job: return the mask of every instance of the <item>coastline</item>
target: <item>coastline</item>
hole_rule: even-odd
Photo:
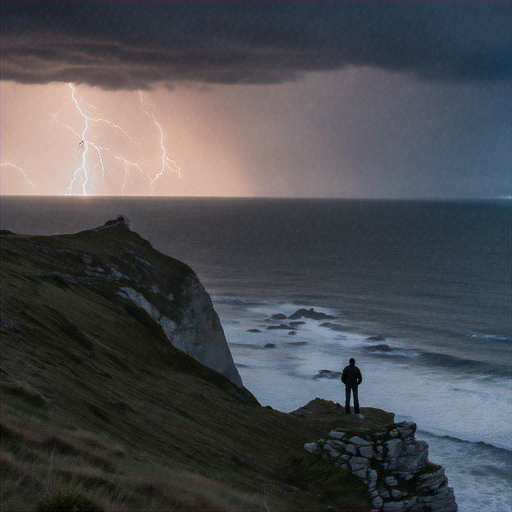
[[[350,263],[354,272],[344,273],[336,269],[336,260],[328,258],[331,250],[328,245],[320,245],[321,252],[313,251],[310,257],[317,262],[315,267],[304,266],[309,261],[303,258],[289,260],[287,247],[294,250],[298,243],[304,252],[310,249],[300,242],[309,236],[311,225],[301,222],[304,203],[293,200],[293,208],[281,208],[279,201],[264,201],[257,204],[253,201],[213,201],[216,207],[209,209],[211,201],[198,199],[182,201],[165,200],[123,200],[114,204],[94,198],[80,203],[63,199],[63,201],[30,201],[28,207],[26,201],[20,200],[20,210],[12,209],[10,216],[7,202],[2,205],[2,224],[13,220],[12,212],[25,233],[31,233],[30,225],[45,230],[50,227],[63,233],[68,232],[76,225],[95,226],[94,217],[106,220],[101,205],[113,209],[115,214],[126,211],[134,226],[158,249],[170,255],[177,255],[196,270],[202,282],[213,295],[225,295],[243,302],[249,292],[249,302],[258,302],[259,288],[266,290],[265,300],[283,300],[289,302],[302,299],[301,304],[294,302],[293,307],[311,306],[316,308],[335,303],[352,323],[354,308],[369,299],[372,306],[375,293],[379,291],[378,281],[369,294],[359,300],[353,296],[358,290],[351,284],[358,276],[358,269],[369,279],[374,279],[374,274],[363,272],[365,268],[357,261]],[[436,445],[432,458],[437,461],[445,460],[450,483],[455,486],[458,499],[464,499],[469,506],[465,510],[510,510],[509,460],[503,459],[502,454],[481,444],[461,443],[455,439],[433,438],[432,443]],[[453,385],[441,385],[444,397],[458,399],[454,406],[442,400],[442,408],[433,408],[427,424],[422,415],[426,412],[420,407],[418,416],[403,408],[404,401],[397,403],[382,393],[382,386],[375,386],[375,393],[368,387],[364,390],[366,405],[372,404],[386,410],[393,410],[404,419],[412,419],[418,423],[420,430],[426,426],[439,427],[439,420],[445,412],[454,412],[449,424],[473,427],[472,415],[477,413],[475,429],[485,420],[493,421],[493,414],[497,414],[496,428],[507,417],[511,407],[486,398],[488,390],[496,399],[493,375],[478,376],[478,371],[447,367],[446,376],[452,375]],[[340,389],[334,382],[319,380],[318,385],[326,385],[327,389],[313,390],[310,396],[301,396],[300,391],[309,389],[310,379],[322,368],[337,370],[343,359],[342,345],[350,341],[350,331],[347,340],[332,340],[332,332],[322,329],[315,332],[321,344],[309,346],[322,357],[307,353],[307,346],[291,346],[280,354],[293,359],[302,358],[312,361],[311,368],[301,366],[300,360],[294,369],[269,360],[271,352],[252,351],[250,357],[263,358],[253,385],[243,377],[247,386],[257,394],[259,378],[267,381],[265,393],[276,387],[277,393],[287,393],[296,400],[293,409],[318,396],[340,402]],[[482,210],[465,205],[452,211],[443,203],[436,215],[442,215],[444,220],[457,219],[458,211],[469,219],[477,218],[477,225],[454,224],[455,232],[449,231],[452,241],[445,249],[451,253],[460,236],[466,240],[460,250],[466,255],[463,268],[453,259],[457,272],[431,275],[441,283],[455,275],[464,284],[465,275],[460,274],[460,269],[479,275],[495,289],[494,278],[489,273],[488,260],[499,264],[503,257],[496,243],[488,243],[487,238],[508,243],[509,238],[505,234],[510,228],[499,223],[501,207],[496,211],[488,205]],[[451,326],[468,326],[466,333],[453,329],[440,334],[440,339],[446,340],[448,350],[456,350],[460,339],[465,345],[460,346],[472,358],[482,359],[480,353],[467,350],[478,344],[485,348],[485,358],[504,361],[507,343],[486,336],[498,334],[491,329],[496,323],[486,309],[472,308],[462,317],[452,315]],[[387,383],[398,392],[404,385],[409,387],[409,396],[415,398],[418,391],[412,385],[419,378],[437,382],[444,374],[434,366],[422,367],[416,359],[401,360],[390,354],[363,354],[355,358],[367,358],[369,366],[365,366],[369,378],[373,373],[378,381]],[[322,204],[326,212],[313,211],[315,222],[326,234],[343,232],[345,225],[333,213],[351,213],[343,205],[343,201],[316,202],[309,200],[308,205]],[[385,268],[390,262],[389,276],[399,283],[401,277],[393,260],[385,260],[373,238],[369,237],[374,262]],[[374,214],[361,203],[351,221],[361,233],[356,240],[362,244],[367,234],[360,218],[372,219]],[[374,323],[368,331],[364,329],[368,319],[376,320],[371,311],[360,315],[361,323],[356,329],[362,336],[380,333],[389,337],[389,331]],[[414,335],[401,341],[411,344],[431,342],[436,333],[418,328]],[[490,303],[489,296],[481,293],[493,291],[489,285],[487,290],[475,281],[474,293],[478,304]],[[254,246],[265,255],[263,271],[272,279],[264,281],[265,275],[250,266],[262,261],[262,256],[257,256]],[[389,381],[389,375],[402,372],[403,364],[410,367],[413,372],[404,374],[403,381]],[[439,261],[452,262],[452,257],[445,258],[445,253],[434,242],[433,249]],[[486,218],[494,221],[484,239],[480,235],[486,232],[478,227]],[[244,241],[248,238],[252,241],[251,250],[254,255],[254,262],[246,257]],[[339,255],[346,258],[347,234],[340,238]],[[493,505],[487,493],[492,491],[495,497],[502,495],[505,505]],[[466,319],[469,314],[483,325],[481,329],[470,328]],[[263,236],[267,228],[280,237],[275,242]],[[483,256],[487,267],[482,274],[479,265],[469,266],[478,263],[478,254]],[[232,317],[243,324],[246,305],[240,303],[242,314]],[[443,432],[458,434],[452,437],[467,437],[463,431],[454,432],[451,428],[443,428]],[[506,295],[496,293],[492,303],[503,303]],[[266,377],[264,369],[267,364],[274,364],[275,371]],[[323,265],[330,269],[325,279],[317,274]],[[435,313],[440,310],[431,308],[436,324],[445,318]],[[257,210],[262,205],[271,204],[273,209],[267,213]],[[504,281],[510,269],[506,266],[504,274],[497,265],[496,270]],[[334,353],[321,352],[323,342],[334,349]],[[287,228],[291,218],[299,229],[297,233]],[[290,369],[293,373],[280,386],[281,370],[287,376]],[[254,365],[243,357],[234,360],[250,367]],[[467,468],[457,464],[457,457],[470,462]],[[233,328],[220,315],[227,334]],[[439,300],[448,305],[452,299],[441,294]],[[356,347],[347,347],[346,357],[350,357]],[[254,219],[262,215],[263,223],[254,225]],[[395,348],[398,344],[389,339],[384,342]],[[331,288],[325,289],[326,279],[333,281]],[[407,322],[416,318],[411,314],[403,317]],[[396,291],[384,286],[388,296]],[[429,285],[434,280],[426,278],[421,280]],[[463,303],[469,296],[461,295],[459,300]],[[385,204],[379,214],[388,212]],[[443,231],[450,226],[443,222]],[[460,422],[460,417],[469,418],[464,422]],[[484,427],[481,432],[493,432]],[[232,216],[237,222],[228,223]],[[227,222],[226,229],[218,229]],[[498,314],[500,310],[492,306],[493,310]],[[235,208],[237,202],[243,210]],[[468,291],[473,286],[469,280]],[[307,209],[303,214],[312,215]],[[503,396],[510,397],[510,390]],[[249,368],[250,373],[258,368]],[[255,206],[247,209],[247,204]],[[240,368],[242,375],[246,369]],[[319,254],[323,259],[317,260]]]
[[[363,408],[365,419],[348,417],[337,410],[318,411],[306,418],[261,406],[249,391],[173,346],[162,326],[167,324],[140,300],[115,291],[135,288],[163,314],[172,315],[180,336],[185,328],[197,331],[195,342],[208,347],[205,335],[211,303],[200,298],[205,292],[189,279],[190,268],[155,251],[148,242],[129,230],[126,222],[115,220],[102,229],[54,237],[31,237],[2,232],[2,421],[3,509],[26,510],[56,498],[55,489],[75,500],[89,500],[102,506],[139,510],[148,508],[144,495],[149,485],[154,500],[186,510],[208,509],[212,506],[225,510],[262,510],[260,487],[268,488],[264,499],[273,501],[273,509],[319,509],[329,504],[353,510],[371,510],[369,490],[352,473],[307,456],[303,444],[337,427],[347,431],[372,432],[393,421],[393,414],[377,409]],[[148,290],[139,287],[144,272],[157,273],[160,268],[168,275],[167,307],[155,288],[165,284],[154,279]],[[219,496],[187,487],[190,471],[204,483],[204,489],[217,487],[230,497],[222,505]],[[315,483],[304,487],[300,482],[305,475]],[[185,312],[197,309],[197,319]],[[133,479],[142,472],[145,476],[142,482]],[[27,453],[36,463],[25,463]],[[322,481],[327,470],[329,483]],[[296,487],[290,495],[289,485]]]

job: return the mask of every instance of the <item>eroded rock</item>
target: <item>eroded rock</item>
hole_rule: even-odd
[[[448,487],[448,481],[443,468],[428,461],[428,443],[415,439],[416,424],[412,422],[403,422],[384,426],[376,432],[355,435],[338,428],[328,433],[325,439],[321,439],[314,443],[308,443],[304,446],[306,450],[332,460],[335,465],[352,473],[366,484],[372,498],[373,512],[456,512],[458,509],[452,487]]]

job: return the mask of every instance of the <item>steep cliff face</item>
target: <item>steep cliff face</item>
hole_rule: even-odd
[[[147,322],[134,308],[142,309],[155,323],[154,328],[160,328],[170,343],[206,366],[223,374],[238,386],[242,386],[242,381],[235,366],[220,323],[209,296],[193,271],[185,264],[158,252],[145,240],[130,230],[127,219],[120,217],[98,228],[76,234],[49,237],[6,234],[2,237],[3,259],[17,265],[17,271],[40,269],[36,276],[63,289],[76,285],[87,287],[115,303],[123,303],[127,311],[141,320]],[[15,300],[15,289],[11,295],[7,289],[2,291],[6,300]],[[76,301],[76,295],[69,299]]]
[[[120,296],[132,301],[135,305],[145,310],[155,322],[161,326],[166,336],[173,346],[181,350],[203,364],[223,374],[236,384],[242,387],[242,381],[232,359],[219,318],[213,307],[210,297],[195,275],[188,275],[183,280],[179,303],[175,301],[172,293],[166,295],[162,285],[158,286],[154,285],[147,286],[142,283],[135,283],[131,286],[120,287],[119,292]],[[159,300],[159,308],[155,307],[145,296],[156,294],[168,298],[169,302]],[[177,316],[180,320],[171,320]]]
[[[309,452],[319,454],[323,457],[332,460],[336,466],[349,471],[367,485],[372,499],[374,512],[457,512],[457,507],[453,491],[449,486],[443,467],[428,462],[428,443],[415,439],[416,424],[409,422],[388,424],[375,432],[350,433],[343,429],[336,429],[330,432],[325,439],[321,439],[314,443],[306,443],[304,447]]]

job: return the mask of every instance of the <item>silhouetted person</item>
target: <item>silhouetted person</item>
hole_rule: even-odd
[[[355,359],[350,357],[349,365],[345,367],[342,373],[341,380],[345,385],[346,396],[345,409],[346,413],[350,415],[350,408],[351,392],[354,400],[354,410],[355,414],[360,414],[358,395],[358,386],[362,381],[362,376],[361,372],[357,366],[355,366]]]

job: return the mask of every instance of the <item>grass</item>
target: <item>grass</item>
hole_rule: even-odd
[[[66,511],[101,512],[105,512],[104,508],[93,501],[84,494],[72,491],[68,492],[62,491],[58,491],[38,500],[36,507],[37,512],[61,512]]]
[[[313,414],[300,417],[261,407],[250,393],[171,346],[154,322],[116,294],[116,288],[127,283],[88,275],[83,256],[106,268],[114,263],[129,277],[151,283],[164,283],[167,292],[178,298],[177,290],[190,271],[188,267],[155,251],[140,237],[121,226],[102,231],[55,237],[30,237],[2,234],[2,372],[1,379],[2,511],[32,511],[53,496],[82,496],[105,510],[199,510],[254,511],[371,510],[369,498],[357,479],[304,452],[303,443],[315,440],[334,427],[372,430],[392,421],[393,415],[372,408],[364,409],[364,422],[345,416],[340,408],[326,402]],[[127,247],[151,265],[131,267]]]

